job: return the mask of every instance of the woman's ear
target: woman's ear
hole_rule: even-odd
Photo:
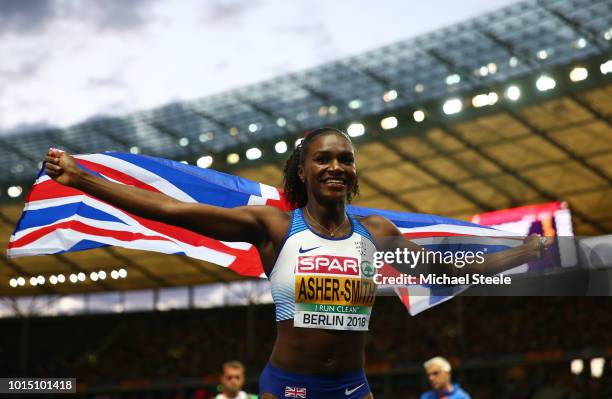
[[[302,165],[298,165],[298,176],[302,183],[305,183],[305,178],[304,167]]]

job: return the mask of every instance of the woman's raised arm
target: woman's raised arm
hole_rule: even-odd
[[[445,263],[439,261],[439,257],[434,256],[428,257],[424,255],[415,259],[433,259],[433,263],[423,262],[408,267],[404,264],[400,265],[394,264],[401,272],[422,273],[442,273],[450,275],[459,275],[465,273],[476,273],[484,275],[494,275],[528,262],[538,260],[544,256],[547,249],[547,242],[545,238],[538,235],[531,235],[523,239],[523,245],[501,251],[483,255],[480,261],[470,262],[468,267],[459,266],[453,262]],[[378,215],[371,215],[363,220],[372,234],[378,248],[392,252],[405,250],[416,253],[421,252],[425,254],[427,250],[405,238],[396,226],[390,220]]]
[[[220,207],[179,201],[166,195],[112,182],[93,175],[79,168],[73,157],[64,152],[51,149],[45,158],[45,171],[52,179],[61,184],[75,188],[116,207],[138,216],[181,227],[209,237],[225,241],[235,241],[248,242],[257,246],[267,239],[269,225],[275,222],[275,218],[283,216],[283,212],[273,207],[261,206],[247,206],[229,209]]]

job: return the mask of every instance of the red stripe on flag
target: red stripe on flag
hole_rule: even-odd
[[[11,249],[25,246],[55,230],[68,229],[87,234],[114,238],[121,241],[133,241],[141,239],[146,240],[159,240],[170,241],[169,239],[161,236],[149,236],[142,233],[138,233],[104,229],[91,226],[80,221],[75,220],[71,220],[47,226],[40,228],[14,241],[9,243],[8,248]]]
[[[408,311],[410,308],[410,297],[409,293],[408,288],[404,287],[399,287],[396,292],[400,298],[400,299]]]
[[[159,190],[152,186],[137,179],[132,176],[126,174],[115,169],[101,164],[86,160],[80,159],[76,159],[76,161],[91,170],[102,174],[114,180],[118,181],[122,183],[144,189],[149,191],[160,192]]]
[[[207,237],[183,228],[151,220],[138,217],[130,214],[130,216],[137,220],[142,225],[154,231],[164,234],[184,243],[195,246],[201,246],[216,250],[236,257],[235,261],[228,267],[241,275],[257,277],[263,273],[263,268],[259,253],[253,245],[247,250],[238,249],[227,246],[218,240]]]
[[[276,207],[284,211],[290,211],[294,209],[288,205],[286,198],[283,192],[284,191],[280,189],[276,189],[278,190],[280,199],[279,200],[271,199],[266,199],[266,205],[268,205]]]
[[[34,185],[25,200],[26,204],[33,201],[45,200],[55,198],[66,197],[85,194],[81,191],[77,190],[73,188],[62,185],[52,180],[48,180]]]

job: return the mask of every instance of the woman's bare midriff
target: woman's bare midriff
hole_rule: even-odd
[[[277,336],[270,359],[272,365],[286,371],[309,374],[336,374],[363,370],[365,361],[364,357],[365,337],[365,332],[325,330],[319,329],[298,328],[293,326],[293,320],[277,322]]]

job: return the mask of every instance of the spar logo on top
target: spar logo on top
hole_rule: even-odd
[[[299,256],[298,260],[297,271],[298,274],[329,274],[347,276],[359,276],[360,267],[358,258],[328,255],[312,255],[310,256]]]

